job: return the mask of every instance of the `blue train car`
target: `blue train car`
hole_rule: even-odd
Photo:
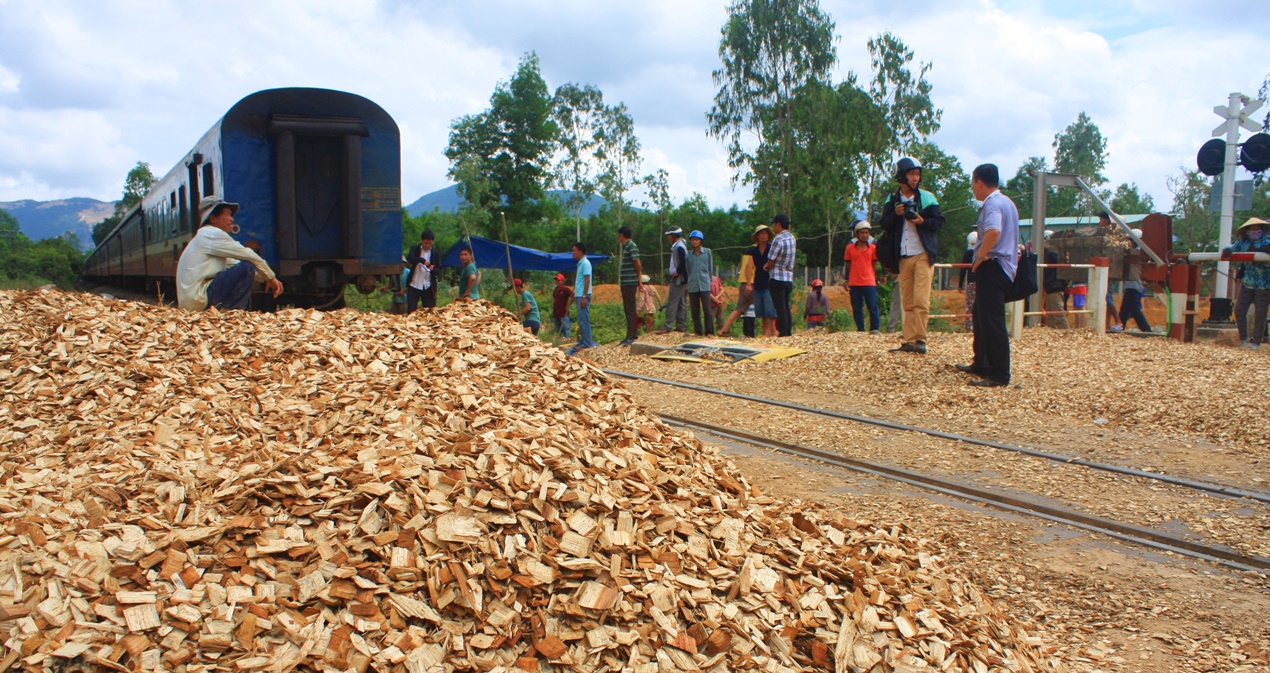
[[[374,102],[353,94],[323,89],[287,88],[257,92],[237,102],[157,184],[90,255],[82,275],[100,283],[172,291],[177,259],[197,228],[198,203],[203,197],[214,196],[239,203],[237,240],[260,253],[287,287],[278,304],[325,308],[341,307],[344,288],[351,283],[368,292],[385,276],[395,276],[401,269],[400,138],[395,121]],[[273,308],[272,297],[253,296],[253,308]]]

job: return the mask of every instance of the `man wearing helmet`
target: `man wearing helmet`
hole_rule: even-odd
[[[938,253],[938,232],[945,222],[935,195],[919,188],[923,169],[915,159],[905,157],[897,163],[896,174],[899,189],[889,197],[882,210],[880,224],[883,234],[879,242],[878,258],[888,270],[899,275],[904,315],[903,326],[903,343],[892,351],[927,353],[926,341],[933,267]]]
[[[844,275],[847,279],[847,289],[851,302],[853,317],[858,332],[865,331],[864,310],[867,306],[870,320],[869,327],[871,333],[878,333],[880,328],[880,318],[877,297],[877,279],[875,268],[877,261],[876,244],[870,242],[871,228],[869,222],[861,220],[853,225],[853,231],[856,237],[855,241],[847,245],[844,251]]]

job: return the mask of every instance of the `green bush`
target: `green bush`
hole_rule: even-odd
[[[832,309],[826,322],[826,329],[830,332],[838,332],[855,331],[855,326],[851,312],[846,309]]]

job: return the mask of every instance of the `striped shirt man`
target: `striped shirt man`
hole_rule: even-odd
[[[620,285],[637,285],[639,282],[639,275],[635,267],[635,261],[639,259],[639,250],[633,240],[629,240],[622,249],[620,265]]]
[[[792,282],[794,269],[796,246],[795,238],[790,231],[784,230],[775,236],[771,244],[768,254],[768,259],[774,263],[770,273],[771,280],[777,281]]]

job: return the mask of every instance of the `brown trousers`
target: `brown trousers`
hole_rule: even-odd
[[[903,312],[903,342],[911,344],[926,341],[933,271],[926,252],[915,256],[900,258],[900,281]]]

